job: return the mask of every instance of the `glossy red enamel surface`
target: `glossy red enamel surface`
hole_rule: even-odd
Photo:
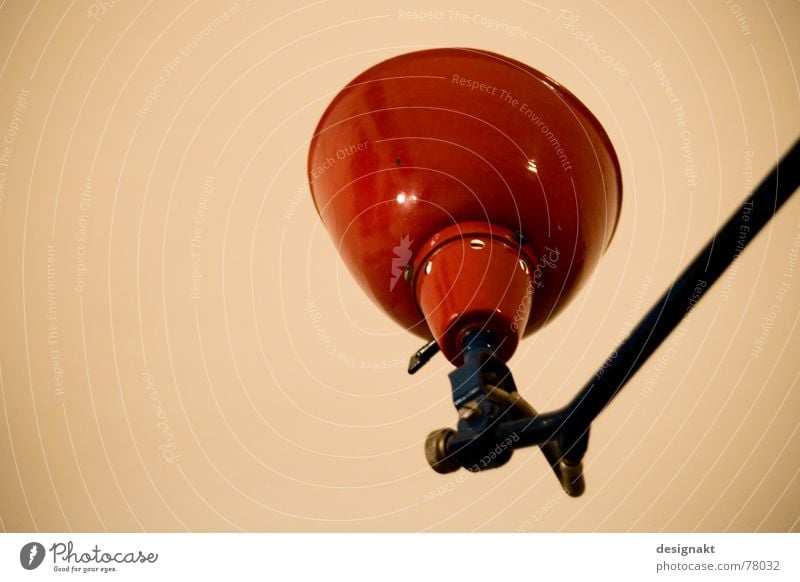
[[[526,251],[538,261],[529,276],[534,294],[524,333],[532,332],[563,308],[594,268],[613,235],[621,204],[620,170],[611,143],[597,120],[573,95],[545,75],[517,61],[483,51],[468,49],[435,49],[402,55],[378,64],[358,76],[337,95],[324,113],[311,143],[308,162],[309,178],[316,207],[346,264],[370,297],[401,325],[426,338],[433,337],[414,292],[421,269],[406,269],[436,247],[436,235],[451,226],[474,222],[488,223],[510,233],[521,232],[527,241]],[[477,302],[505,301],[497,290],[518,286],[517,273],[502,267],[484,277],[488,262],[481,263],[478,289],[453,291],[462,298],[486,291]],[[461,310],[447,299],[450,311],[439,315],[447,322]]]

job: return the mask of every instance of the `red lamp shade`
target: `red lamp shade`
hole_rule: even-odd
[[[519,62],[487,51],[448,48],[411,52],[377,64],[354,79],[331,102],[321,119],[309,147],[308,173],[315,205],[347,266],[373,300],[402,326],[427,339],[435,339],[448,359],[459,366],[464,333],[475,328],[491,331],[499,343],[498,358],[509,359],[522,336],[535,331],[561,310],[589,276],[612,238],[621,207],[621,172],[612,144],[597,119],[576,97],[547,76]]]

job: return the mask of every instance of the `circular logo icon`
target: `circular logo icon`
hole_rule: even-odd
[[[20,552],[20,562],[23,568],[27,570],[32,570],[41,565],[45,557],[45,549],[43,545],[37,542],[29,542],[23,546]]]

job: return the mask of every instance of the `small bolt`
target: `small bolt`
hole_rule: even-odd
[[[475,401],[469,401],[462,406],[459,410],[459,417],[461,420],[468,421],[474,420],[480,417],[482,413],[482,409],[480,405]]]
[[[409,263],[405,268],[403,274],[404,280],[409,283],[412,279],[413,273],[413,266]]]

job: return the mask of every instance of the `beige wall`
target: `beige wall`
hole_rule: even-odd
[[[800,263],[800,197],[789,204],[595,425],[587,463],[588,492],[578,500],[564,498],[538,452],[521,450],[505,468],[480,475],[436,475],[425,464],[421,443],[429,430],[454,423],[444,360],[439,357],[413,379],[403,369],[418,342],[370,304],[341,265],[310,204],[304,173],[308,139],[327,102],[352,76],[383,58],[418,48],[445,45],[481,47],[517,58],[553,76],[586,102],[603,122],[619,151],[626,191],[618,235],[593,279],[561,317],[522,345],[511,363],[523,394],[540,410],[564,404],[772,163],[800,131],[798,75],[800,9],[796,3],[726,2],[457,2],[317,2],[303,8],[292,2],[78,2],[5,1],[0,9],[0,140],[5,138],[0,178],[0,530],[78,530],[457,531],[800,530],[799,384]],[[408,11],[441,9],[426,20],[412,19]]]

